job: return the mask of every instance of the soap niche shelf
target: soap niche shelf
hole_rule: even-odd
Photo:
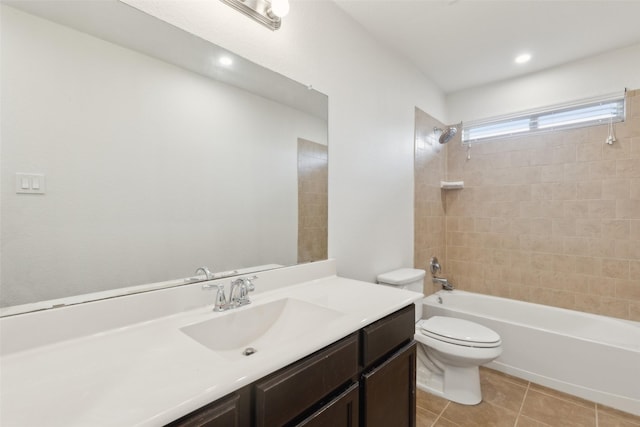
[[[463,189],[464,187],[464,181],[441,181],[440,186],[442,190],[456,190]]]

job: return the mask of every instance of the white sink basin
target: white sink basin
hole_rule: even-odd
[[[268,303],[248,306],[230,311],[208,320],[183,327],[180,330],[194,340],[230,360],[239,360],[248,356],[244,351],[250,348],[257,352],[287,343],[295,342],[296,338],[304,334],[313,333],[317,326],[335,319],[344,313],[293,298],[284,298]]]

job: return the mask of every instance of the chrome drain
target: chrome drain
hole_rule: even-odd
[[[248,347],[241,353],[245,356],[249,356],[257,352],[257,349],[256,349],[252,347]]]

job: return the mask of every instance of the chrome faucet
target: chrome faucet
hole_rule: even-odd
[[[434,278],[440,272],[441,268],[441,266],[437,258],[435,256],[430,259],[430,271]]]
[[[214,285],[206,283],[202,285],[202,289],[209,290],[216,289],[216,301],[213,305],[213,311],[224,311],[229,308],[229,304],[227,304],[227,298],[224,294],[224,284],[220,284]]]
[[[206,280],[212,280],[214,276],[206,266],[202,266],[204,267],[199,267],[195,272],[194,274],[197,276],[201,273],[205,274]]]
[[[217,290],[216,295],[213,311],[218,312],[224,311],[231,307],[227,303],[223,284],[204,284],[201,289],[208,290],[213,290],[213,289]]]
[[[450,291],[454,289],[453,285],[445,278],[433,277],[432,280],[434,284],[440,284],[444,290]]]
[[[245,278],[238,278],[231,282],[231,286],[229,296],[229,308],[235,308],[240,307],[244,305],[250,304],[251,302],[248,296],[249,292],[255,291],[255,286],[252,281],[258,279],[257,275]]]
[[[432,275],[432,283],[441,285],[442,289],[450,291],[454,289],[453,285],[445,278],[436,277],[441,270],[441,266],[437,258],[435,256],[430,259],[430,271]]]
[[[255,290],[254,280],[258,279],[257,275],[252,277],[238,278],[231,282],[228,303],[226,298],[223,284],[203,284],[201,289],[208,290],[217,290],[213,311],[218,312],[240,307],[251,303],[248,293]]]

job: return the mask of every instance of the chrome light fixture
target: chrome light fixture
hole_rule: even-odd
[[[281,24],[281,19],[289,13],[289,0],[222,0],[221,1],[253,19],[258,22],[274,31],[280,28]]]

